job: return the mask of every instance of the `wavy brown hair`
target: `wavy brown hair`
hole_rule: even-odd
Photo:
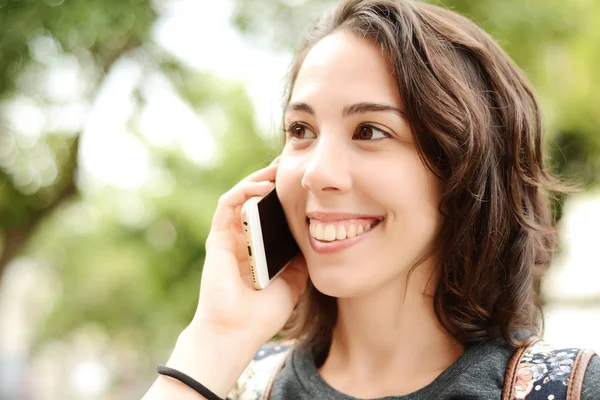
[[[570,187],[551,175],[544,166],[540,109],[529,84],[519,69],[489,35],[468,19],[446,9],[427,4],[402,0],[349,0],[341,2],[311,31],[292,64],[285,99],[285,107],[289,102],[296,78],[307,53],[319,40],[341,29],[378,44],[396,78],[406,114],[421,160],[440,179],[442,187],[439,208],[444,220],[433,246],[440,270],[434,301],[435,312],[442,325],[461,343],[501,337],[514,346],[521,344],[512,333],[524,329],[535,334],[541,333],[543,322],[540,304],[539,279],[551,263],[555,245],[555,223],[549,204],[549,194],[572,191]],[[328,351],[337,315],[336,299],[320,293],[309,280],[308,287],[282,333],[285,337],[302,339],[301,344],[322,355]]]

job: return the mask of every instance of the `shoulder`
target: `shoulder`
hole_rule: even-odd
[[[269,384],[271,379],[274,375],[282,366],[288,356],[294,348],[295,342],[291,341],[281,341],[279,342],[269,342],[263,345],[249,364],[238,380],[236,384],[227,397],[228,400],[257,400],[262,398],[265,390]]]

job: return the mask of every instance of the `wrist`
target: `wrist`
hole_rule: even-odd
[[[174,350],[166,365],[190,376],[205,386],[219,396],[225,398],[262,344],[257,343],[253,344],[247,339],[247,335],[240,334],[232,335],[225,335],[221,333],[215,332],[208,328],[190,326],[181,333]]]

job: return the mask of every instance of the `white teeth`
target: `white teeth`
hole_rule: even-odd
[[[323,240],[324,239],[323,226],[322,224],[317,224],[316,229],[315,227],[314,237],[319,240]]]
[[[356,226],[353,224],[351,224],[348,229],[346,235],[348,238],[352,238],[356,237],[357,233],[356,232]]]
[[[336,234],[336,239],[339,240],[345,239],[347,235],[344,225],[340,225],[337,227]]]
[[[324,240],[328,241],[332,241],[336,239],[336,230],[335,225],[331,224],[327,224],[325,227],[324,232]]]
[[[335,223],[322,224],[312,220],[309,224],[310,235],[318,240],[325,241],[343,240],[347,238],[353,238],[371,230],[372,225],[368,223],[364,225],[351,223],[346,228],[346,224],[342,223],[335,224]]]

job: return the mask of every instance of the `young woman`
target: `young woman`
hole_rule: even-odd
[[[206,245],[207,252],[196,315],[179,339],[167,365],[194,378],[221,398],[254,399],[269,391],[271,399],[500,399],[506,384],[516,386],[506,398],[523,398],[536,392],[558,400],[561,390],[577,384],[584,400],[600,399],[600,360],[587,354],[580,377],[569,382],[577,352],[571,348],[559,353],[540,344],[518,364],[509,366],[512,355],[542,330],[538,291],[539,278],[552,261],[554,234],[547,193],[567,190],[550,175],[543,163],[540,111],[531,89],[520,71],[490,37],[469,20],[440,7],[403,0],[342,0],[311,34],[293,61],[285,107],[285,144],[279,159],[243,180],[220,198]],[[253,290],[240,219],[240,206],[251,197],[267,194],[275,185],[301,253],[264,291]],[[146,395],[145,399],[199,399],[204,398],[177,379],[161,375]],[[291,340],[284,345],[260,347],[278,333]],[[506,370],[519,372],[505,382]],[[266,390],[269,375],[275,377]]]

